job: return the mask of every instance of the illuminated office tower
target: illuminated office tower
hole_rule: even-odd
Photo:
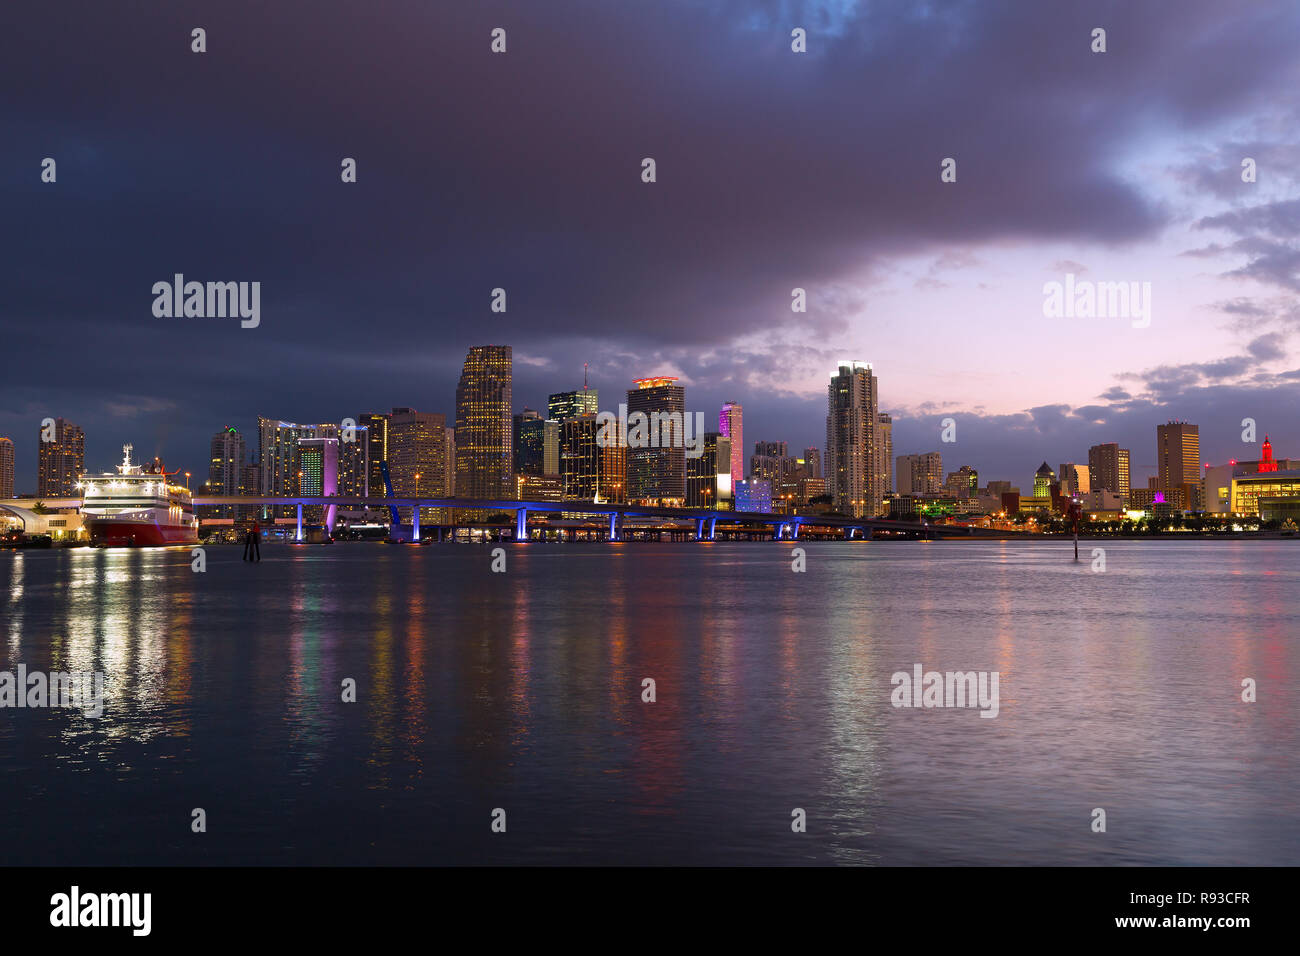
[[[729,467],[733,489],[745,476],[743,425],[743,407],[737,402],[727,402],[722,405],[719,417],[719,437],[727,438],[731,451]]]
[[[339,441],[335,438],[305,438],[298,441],[297,474],[298,494],[304,497],[335,496],[338,492]]]
[[[628,501],[659,502],[669,506],[685,502],[686,459],[684,442],[685,388],[674,384],[676,377],[658,376],[633,381],[636,387],[627,392],[629,445],[627,453]],[[635,441],[635,425],[633,418],[638,412],[646,416],[645,432],[648,442]]]
[[[597,415],[593,414],[581,414],[566,418],[560,424],[560,471],[563,499],[574,501],[594,501],[599,492],[603,450],[598,443]]]
[[[394,407],[389,420],[389,469],[395,497],[446,497],[446,420],[444,414],[420,412],[408,407]]]
[[[883,490],[877,474],[876,435],[878,416],[878,381],[869,363],[842,361],[831,378],[828,388],[827,438],[824,465],[826,482],[835,511],[855,517],[877,515],[882,504]]]
[[[722,436],[717,432],[706,432],[703,443],[703,454],[697,458],[686,458],[686,503],[688,507],[722,509],[729,509],[730,489],[730,439]]]
[[[545,456],[545,418],[537,411],[527,407],[521,413],[513,415],[513,439],[514,471],[516,475],[540,476],[544,474]]]
[[[1157,426],[1157,463],[1160,488],[1167,489],[1179,487],[1185,484],[1200,481],[1199,426],[1183,422],[1171,421],[1166,424]]]
[[[14,498],[15,450],[13,441],[7,437],[0,437],[0,499]]]
[[[1181,491],[1184,510],[1199,511],[1204,508],[1204,500],[1199,447],[1199,426],[1183,422],[1171,421],[1165,425],[1157,426],[1157,459],[1159,487],[1167,492]]]
[[[38,497],[73,497],[79,494],[76,486],[84,470],[84,433],[81,427],[59,418],[54,420],[48,429],[43,425],[38,428],[38,478],[37,491]]]
[[[241,494],[241,482],[245,459],[246,441],[234,426],[228,426],[213,436],[210,442],[210,459],[207,485],[209,494],[221,496],[236,496]],[[225,505],[210,509],[210,517],[236,518],[236,506]]]
[[[382,464],[388,460],[388,435],[389,415],[381,413],[362,413],[357,416],[357,424],[366,428],[368,480],[367,484],[369,495],[375,497],[386,497],[386,491],[382,475]]]
[[[548,398],[548,418],[561,422],[580,415],[598,413],[598,390],[585,388],[580,390],[551,394]]]
[[[1130,493],[1130,450],[1119,447],[1117,443],[1105,443],[1090,447],[1088,455],[1088,468],[1091,491],[1108,491],[1120,495],[1126,502]]]
[[[513,495],[512,348],[490,345],[469,348],[456,391],[456,487],[458,496],[464,498],[505,499]]]
[[[560,445],[561,423],[553,419],[549,419],[544,422],[543,457],[543,474],[549,476],[558,476],[560,472]]]
[[[295,479],[297,487],[296,494],[306,497],[335,496],[338,492],[339,438],[325,438],[303,438],[298,441]],[[306,505],[303,510],[304,520],[310,524],[322,524],[325,519],[324,508],[319,505]]]

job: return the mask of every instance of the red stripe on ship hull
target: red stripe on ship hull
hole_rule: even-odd
[[[88,521],[87,526],[92,544],[110,547],[153,547],[183,544],[193,544],[198,542],[197,530],[181,526],[160,526],[155,524],[102,521]]]

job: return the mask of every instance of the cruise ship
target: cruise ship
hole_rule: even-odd
[[[81,490],[83,523],[93,545],[112,547],[140,547],[191,544],[198,542],[198,525],[189,488],[172,483],[169,479],[180,472],[166,473],[160,461],[145,466],[131,463],[132,444],[123,445],[124,458],[114,474],[105,473],[97,477],[85,475],[77,486]]]

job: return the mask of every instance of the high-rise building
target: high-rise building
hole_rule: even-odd
[[[339,452],[339,438],[305,438],[299,440],[296,478],[298,490],[296,494],[306,497],[335,496],[338,492]]]
[[[454,426],[446,426],[445,431],[445,489],[447,497],[453,497],[457,496],[456,485],[456,454],[455,431]]]
[[[686,461],[684,436],[685,388],[675,384],[676,377],[657,376],[633,381],[636,387],[627,392],[629,446],[634,444],[633,416],[640,413],[646,416],[647,443],[637,442],[627,450],[628,500],[636,502],[658,501],[666,504],[685,502]]]
[[[549,419],[544,422],[543,457],[543,474],[549,476],[558,476],[560,472],[560,435],[561,423],[554,419]]]
[[[369,497],[372,492],[370,483],[372,463],[369,456],[373,446],[369,434],[369,425],[357,425],[341,430],[338,447],[338,494],[350,497]],[[382,479],[379,485],[382,489]]]
[[[585,388],[584,389],[551,394],[548,398],[548,418],[561,422],[580,415],[598,413],[598,390]]]
[[[14,498],[15,448],[13,441],[7,437],[0,437],[0,499]]]
[[[1157,426],[1157,462],[1159,487],[1163,489],[1176,488],[1189,483],[1199,483],[1201,467],[1199,449],[1199,430],[1197,425],[1174,421]]]
[[[719,418],[719,435],[728,439],[731,450],[730,473],[733,487],[745,478],[744,467],[743,407],[737,402],[727,402],[722,405]]]
[[[749,462],[748,474],[754,479],[768,480],[775,488],[782,476],[793,469],[794,460],[788,456],[788,443],[781,441],[756,441],[754,445],[754,453]]]
[[[367,487],[369,496],[378,497],[386,497],[386,491],[382,475],[382,465],[389,459],[388,444],[388,435],[389,415],[381,413],[362,413],[357,416],[358,427],[365,427],[367,447],[366,452],[368,474]]]
[[[212,437],[210,444],[210,458],[207,490],[209,494],[221,496],[236,496],[241,494],[241,480],[245,459],[246,442],[244,438],[234,426],[227,426]],[[237,510],[235,506],[223,505],[210,509],[210,517],[236,518]]]
[[[458,496],[467,498],[502,499],[513,497],[512,347],[489,345],[472,347],[468,351],[456,391],[456,487]]]
[[[878,381],[869,363],[842,361],[832,376],[828,389],[827,440],[824,466],[827,485],[835,511],[857,517],[876,515],[879,511],[883,500],[883,489],[878,476],[875,438],[878,412]]]
[[[937,451],[923,454],[897,456],[895,460],[896,478],[896,491],[901,495],[925,494],[932,495],[940,493],[943,482],[943,466],[941,453]]]
[[[420,412],[408,407],[394,407],[389,418],[389,469],[395,497],[446,497],[446,422],[444,414]]]
[[[521,413],[513,415],[513,439],[514,471],[516,475],[540,476],[544,474],[545,462],[545,418],[537,411],[527,407]]]
[[[48,425],[42,424],[38,433],[38,497],[74,497],[77,493],[76,486],[84,470],[84,433],[81,427],[59,418]]]
[[[208,483],[209,493],[216,495],[238,496],[240,485],[240,475],[245,459],[245,439],[234,426],[227,426],[212,437],[210,444],[210,461]]]
[[[1130,471],[1130,450],[1121,448],[1115,442],[1091,446],[1088,453],[1088,468],[1090,489],[1094,491],[1103,490],[1120,495],[1121,499],[1127,499],[1131,490]]]
[[[809,447],[804,450],[804,454],[806,477],[813,479],[822,479],[821,454],[819,449],[815,447]]]
[[[719,477],[730,478],[730,439],[722,436],[717,432],[705,432],[702,454],[697,458],[686,458],[686,503],[688,507],[703,508],[720,508]],[[721,488],[724,498],[729,498],[729,482],[724,482]],[[724,501],[723,508],[728,506]]]
[[[258,417],[259,440],[260,492],[262,496],[284,496],[296,494],[297,483],[298,443],[303,438],[338,437],[339,426],[331,424],[300,424]]]
[[[562,419],[560,431],[560,470],[563,500],[594,501],[600,494],[601,474],[603,461],[602,448],[598,441],[599,428],[596,413],[586,413]]]
[[[892,416],[886,413],[877,413],[877,430],[875,444],[876,462],[874,470],[878,485],[876,491],[878,499],[883,500],[893,489],[894,460],[892,438]]]
[[[1062,463],[1058,472],[1061,484],[1061,493],[1067,496],[1080,496],[1087,495],[1091,490],[1091,474],[1088,466],[1071,463]]]
[[[956,471],[948,474],[943,490],[947,496],[960,499],[978,498],[978,471],[967,465],[963,465]]]

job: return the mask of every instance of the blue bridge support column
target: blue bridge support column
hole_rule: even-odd
[[[695,521],[695,540],[699,541],[704,539],[704,528],[706,519],[702,518],[697,518]]]
[[[528,541],[527,520],[528,512],[526,508],[517,508],[516,520],[515,541],[519,542]]]
[[[710,517],[708,520],[708,540],[712,541],[716,540],[716,529],[717,517]]]
[[[796,541],[799,539],[799,535],[801,524],[800,520],[791,521],[791,539]]]
[[[420,509],[418,503],[413,509],[412,532],[412,541],[418,543],[420,539]]]
[[[301,542],[304,540],[303,522],[303,506],[300,502],[297,506],[297,518],[296,541]]]
[[[609,533],[608,540],[612,542],[619,540],[618,533],[618,513],[612,511],[609,515]]]

